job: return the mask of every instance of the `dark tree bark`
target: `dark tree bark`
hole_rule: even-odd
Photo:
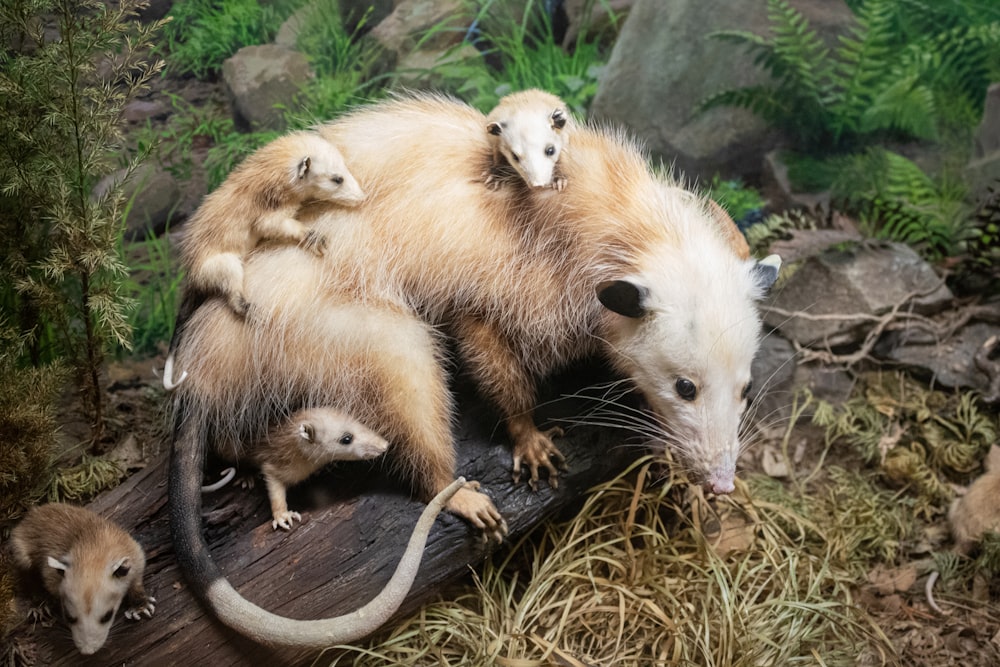
[[[242,595],[271,612],[302,619],[321,618],[347,613],[366,603],[389,580],[423,506],[409,497],[404,486],[368,463],[351,463],[317,475],[289,491],[289,506],[303,513],[303,522],[290,532],[272,531],[269,506],[262,481],[249,491],[235,484],[204,497],[203,528],[214,559]],[[191,593],[176,565],[167,518],[166,475],[168,456],[162,456],[90,505],[97,512],[119,522],[144,546],[147,555],[146,590],[158,600],[154,618],[132,623],[119,615],[105,648],[89,658],[77,654],[64,628],[35,628],[27,637],[38,642],[41,664],[82,666],[113,665],[203,665],[298,664],[316,656],[264,647],[247,640],[216,621]],[[567,461],[556,490],[543,481],[534,493],[525,482],[515,485],[511,482],[511,454],[504,427],[480,399],[459,400],[460,422],[456,429],[459,474],[480,481],[510,525],[508,544],[548,517],[575,510],[587,489],[616,475],[641,452],[635,446],[623,446],[630,433],[588,426],[569,427],[565,438],[556,440]],[[469,566],[479,565],[494,547],[484,545],[481,535],[462,520],[446,512],[439,515],[428,542],[418,577],[397,618],[414,610],[440,593],[445,585],[469,574]],[[580,416],[592,405],[575,398],[546,403],[538,412],[540,423],[558,424],[560,418]],[[602,378],[576,375],[561,378],[550,393],[556,397]],[[211,465],[205,481],[212,482],[220,466]]]

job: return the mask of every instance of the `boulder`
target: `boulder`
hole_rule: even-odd
[[[769,33],[765,2],[726,2],[722,0],[636,0],[621,30],[590,110],[595,118],[626,125],[644,141],[653,155],[673,164],[690,179],[708,180],[714,173],[754,180],[766,152],[779,143],[780,135],[747,110],[733,108],[717,108],[702,114],[694,112],[698,102],[719,91],[764,82],[766,77],[742,48],[708,37],[711,32],[722,30],[744,30],[763,35]],[[822,39],[832,43],[852,21],[852,14],[843,0],[791,0],[791,5],[802,12]]]
[[[273,44],[244,47],[223,63],[222,72],[224,83],[231,100],[237,125],[246,129],[259,130],[285,130],[284,114],[278,105],[289,105],[302,87],[313,75],[305,56],[288,48]]]
[[[880,247],[860,245],[844,250],[831,249],[804,261],[780,289],[773,290],[770,304],[765,310],[765,323],[776,328],[786,337],[805,345],[826,344],[832,346],[859,343],[874,324],[873,317],[886,313],[915,293],[919,293],[907,307],[925,314],[939,311],[952,301],[952,294],[930,266],[909,247],[903,244],[891,243]]]
[[[367,38],[373,40],[380,48],[382,59],[375,69],[386,71],[396,68],[398,63],[417,49],[439,54],[462,42],[470,23],[462,0],[401,0],[390,15],[380,22],[368,33]]]
[[[963,328],[948,340],[940,341],[926,335],[915,337],[904,331],[895,333],[877,346],[875,352],[880,358],[903,365],[936,384],[951,388],[976,390],[984,394],[990,393],[993,380],[976,360],[976,356],[990,338],[1000,336],[1000,325],[979,322],[971,324]]]
[[[181,189],[176,178],[170,173],[154,163],[148,162],[138,167],[129,181],[124,184],[123,191],[128,209],[126,220],[125,238],[130,241],[141,239],[150,231],[158,235],[170,224],[183,217],[179,207],[182,197]],[[99,196],[105,192],[124,176],[124,170],[120,170],[103,178],[94,188],[95,195]]]
[[[1000,150],[1000,83],[994,83],[988,89],[985,102],[983,117],[976,131],[973,141],[972,159],[979,159]]]
[[[612,14],[617,25],[621,25],[631,8],[635,4],[635,0],[565,0],[563,7],[566,14],[567,26],[562,42],[563,48],[572,48],[575,44],[581,30],[585,29],[588,35],[597,34],[603,34],[613,28]]]

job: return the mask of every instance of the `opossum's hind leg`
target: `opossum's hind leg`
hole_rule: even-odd
[[[246,315],[249,305],[246,299],[244,289],[244,270],[242,258],[233,253],[220,253],[207,259],[196,272],[192,271],[189,278],[196,289],[211,293],[218,293],[224,296],[232,311],[241,317]]]
[[[486,323],[470,319],[461,322],[457,328],[460,349],[481,389],[495,401],[505,418],[508,431],[513,443],[513,478],[515,482],[520,480],[522,462],[527,464],[530,474],[529,485],[537,490],[540,466],[548,471],[550,485],[556,487],[558,483],[558,469],[565,466],[565,458],[552,441],[552,437],[562,433],[558,428],[542,432],[536,427],[532,415],[532,408],[535,401],[536,389],[534,381],[523,369],[523,365],[502,336]]]
[[[403,336],[404,343],[389,338],[376,359],[379,384],[393,389],[385,394],[385,408],[392,417],[394,427],[389,439],[401,443],[394,451],[409,471],[417,491],[423,500],[428,500],[450,485],[455,477],[455,459],[451,430],[452,407],[445,374],[440,363],[433,337],[423,324],[411,322],[412,326],[401,326],[393,333]],[[446,503],[446,509],[464,518],[476,527],[489,533],[499,542],[506,533],[506,523],[488,496],[478,491],[478,482],[468,482]]]

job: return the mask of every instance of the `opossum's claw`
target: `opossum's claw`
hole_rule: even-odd
[[[545,468],[548,472],[549,485],[553,488],[558,488],[558,477],[559,469],[566,469],[565,458],[559,450],[552,442],[551,438],[563,436],[564,431],[559,427],[554,427],[544,432],[535,431],[527,437],[521,439],[515,444],[513,459],[513,482],[518,483],[520,479],[522,461],[527,464],[530,474],[529,485],[533,491],[537,491],[539,478],[538,471],[540,466]]]
[[[310,250],[319,256],[323,256],[327,246],[326,236],[314,229],[310,229],[306,234],[303,240],[304,247]]]
[[[134,621],[142,620],[143,617],[147,618],[151,618],[155,612],[155,607],[156,599],[150,596],[143,602],[126,610],[124,614],[126,619]]]
[[[567,181],[567,177],[557,176],[552,180],[551,187],[555,190],[560,192],[565,188]]]
[[[287,511],[275,514],[272,523],[272,529],[276,531],[279,527],[285,531],[290,531],[294,525],[295,520],[301,522],[301,516],[298,512],[290,511]]]
[[[479,491],[480,487],[479,482],[469,481],[446,503],[446,509],[460,516],[477,528],[484,531],[484,537],[488,536],[498,542],[502,542],[507,532],[507,525],[490,498],[485,494]]]

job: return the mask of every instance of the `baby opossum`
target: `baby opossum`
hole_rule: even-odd
[[[174,350],[176,340],[192,311],[208,296],[216,295],[224,297],[232,311],[242,317],[248,308],[244,290],[244,259],[262,241],[268,240],[289,243],[304,243],[321,255],[325,247],[325,238],[294,218],[300,206],[309,201],[325,201],[348,207],[358,206],[366,196],[345,164],[342,156],[335,146],[314,132],[300,131],[278,138],[255,151],[231,173],[220,187],[206,197],[196,212],[185,224],[180,243],[182,259],[187,271],[183,300],[163,375],[164,388],[172,391],[186,376],[173,380]]]
[[[286,488],[302,481],[327,464],[336,461],[373,459],[384,453],[389,446],[386,440],[343,412],[332,408],[313,408],[299,411],[271,429],[267,437],[251,450],[249,458],[259,465],[265,479],[273,517],[272,529],[290,530],[295,520],[301,521],[301,514],[287,509]]]
[[[492,160],[484,181],[495,190],[504,179],[504,171],[512,169],[532,188],[550,187],[561,191],[568,181],[558,168],[559,159],[569,142],[570,118],[563,101],[556,96],[538,89],[531,89],[504,96],[487,117],[486,127],[491,146]]]
[[[954,500],[949,509],[948,518],[954,543],[954,551],[963,555],[968,555],[974,550],[987,532],[1000,532],[1000,446],[993,445],[984,462],[985,472],[972,483],[964,495]],[[925,592],[930,606],[938,612],[944,613],[933,598],[933,588],[939,575],[935,570],[929,577],[925,587]]]
[[[171,515],[177,555],[194,591],[227,590],[228,594],[203,594],[214,611],[238,630],[267,643],[286,643],[283,632],[254,627],[261,612],[235,617],[227,611],[246,602],[225,585],[205,546],[199,523],[202,462],[208,447],[255,441],[280,416],[306,405],[334,405],[376,430],[393,445],[389,455],[420,497],[426,500],[449,485],[456,472],[451,426],[454,414],[442,333],[452,335],[464,368],[503,417],[513,446],[514,475],[526,464],[533,484],[543,468],[555,479],[560,451],[532,420],[538,383],[571,362],[600,352],[633,381],[653,410],[639,427],[676,449],[694,477],[718,494],[732,492],[751,367],[762,330],[756,304],[776,278],[778,258],[759,263],[746,257],[746,243],[735,243],[730,221],[716,214],[706,202],[652,172],[638,147],[618,131],[574,127],[572,150],[561,155],[560,168],[570,184],[558,197],[525,197],[513,187],[491,192],[482,185],[483,156],[491,151],[483,114],[458,101],[428,95],[397,98],[352,112],[319,131],[339,149],[369,193],[364,207],[311,206],[300,214],[337,246],[338,253],[304,261],[294,249],[280,248],[247,258],[245,292],[256,308],[242,321],[217,302],[207,302],[191,316],[176,357],[191,376],[174,394],[176,418],[170,479]],[[503,520],[488,496],[463,487],[448,502],[447,508],[488,533],[502,532]]]
[[[93,654],[103,646],[118,610],[124,600],[126,618],[133,620],[152,616],[155,610],[155,599],[146,595],[142,582],[145,564],[144,551],[128,533],[112,522],[84,508],[60,503],[53,503],[34,507],[14,529],[11,536],[15,565],[28,574],[37,575],[47,593],[61,602],[63,614],[71,629],[73,641],[80,653],[86,655]]]

